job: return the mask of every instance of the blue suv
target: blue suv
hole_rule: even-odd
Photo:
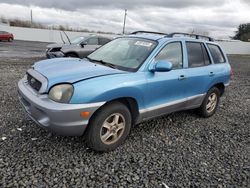
[[[108,43],[92,53],[86,59],[72,58],[61,58],[41,61],[36,63],[27,72],[24,78],[18,82],[19,98],[28,115],[40,126],[61,135],[85,135],[88,146],[97,151],[112,150],[121,144],[127,137],[133,125],[152,118],[180,110],[197,109],[203,117],[209,117],[214,114],[218,106],[219,100],[230,80],[231,69],[226,56],[218,44],[214,43],[212,38],[197,35],[180,33],[167,34],[143,31],[139,31],[129,35],[118,38]]]

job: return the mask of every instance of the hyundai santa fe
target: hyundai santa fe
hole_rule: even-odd
[[[227,58],[220,46],[209,37],[190,34],[181,35],[177,33],[169,34],[141,31],[129,35],[118,38],[101,47],[83,59],[75,58],[64,58],[45,60],[35,63],[18,83],[19,98],[23,107],[32,120],[42,127],[58,134],[71,136],[84,135],[87,141],[88,146],[97,151],[106,151],[114,149],[124,142],[134,125],[151,118],[182,110],[197,109],[202,117],[211,117],[216,111],[219,101],[230,81],[231,68]]]

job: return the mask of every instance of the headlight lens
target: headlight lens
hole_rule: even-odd
[[[57,85],[50,89],[49,96],[50,99],[57,102],[64,103],[68,103],[70,100],[73,94],[73,90],[74,90],[72,85],[70,84],[60,84],[62,85]]]

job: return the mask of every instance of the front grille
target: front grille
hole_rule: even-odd
[[[29,74],[27,72],[27,79],[28,83],[31,87],[37,91],[39,91],[42,85],[42,83],[33,77]]]

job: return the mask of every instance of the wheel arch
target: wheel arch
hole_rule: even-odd
[[[220,96],[222,96],[223,95],[225,90],[225,86],[224,83],[218,83],[214,85],[210,88],[214,87],[218,88],[220,92]]]
[[[115,102],[119,102],[125,105],[129,110],[131,114],[132,119],[132,123],[133,125],[136,124],[137,121],[139,116],[139,108],[138,103],[135,98],[131,97],[121,97],[119,98],[113,99],[109,101],[108,101],[98,109],[92,114],[89,121],[91,121],[94,117],[95,115],[100,109],[108,104]]]

